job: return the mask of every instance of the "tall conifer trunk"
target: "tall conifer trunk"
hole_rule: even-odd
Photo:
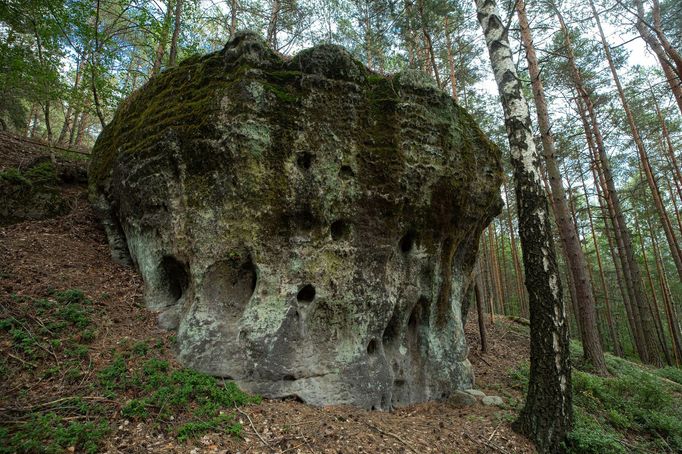
[[[554,140],[550,130],[550,121],[540,71],[526,14],[524,0],[517,0],[516,6],[521,32],[521,37],[529,67],[532,89],[545,157],[546,166],[559,233],[574,287],[577,301],[577,311],[576,316],[579,320],[580,334],[585,358],[594,368],[595,372],[601,375],[607,374],[603,351],[597,325],[597,312],[590,278],[587,271],[587,264],[575,226],[572,222],[559,169],[556,160],[556,152]]]

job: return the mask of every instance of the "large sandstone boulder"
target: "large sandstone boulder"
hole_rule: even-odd
[[[349,404],[378,409],[445,397],[457,389],[471,388],[473,380],[461,320],[461,305],[481,231],[502,206],[498,191],[501,180],[500,155],[468,114],[420,73],[410,71],[387,77],[372,73],[340,47],[325,45],[305,50],[287,62],[267,48],[255,34],[241,33],[221,51],[188,60],[149,81],[122,105],[95,145],[91,170],[91,199],[102,214],[115,258],[133,262],[144,278],[146,305],[159,312],[160,323],[177,331],[177,356],[182,363],[207,373],[233,378],[242,388],[271,397],[296,396],[311,404]]]

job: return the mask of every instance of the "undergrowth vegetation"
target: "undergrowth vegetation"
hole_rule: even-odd
[[[13,397],[0,404],[0,453],[37,452],[57,453],[69,449],[79,452],[98,452],[107,436],[115,430],[116,420],[144,422],[154,430],[184,441],[209,431],[218,431],[240,436],[241,426],[234,416],[234,407],[259,402],[259,397],[246,395],[233,384],[187,369],[181,368],[162,357],[169,344],[164,338],[155,342],[122,340],[114,350],[94,353],[94,346],[102,333],[94,318],[97,304],[77,289],[52,293],[45,298],[38,299],[16,296],[0,304],[0,344],[3,355],[0,364],[3,394]]]
[[[582,353],[580,344],[573,342],[571,348],[574,366],[572,380],[575,421],[573,430],[568,437],[568,453],[673,453],[682,452],[682,369],[670,367],[661,369],[650,369],[642,365],[607,354],[606,361],[610,376],[602,377],[581,369]],[[514,383],[525,392],[528,384],[529,368],[527,364],[511,372]]]

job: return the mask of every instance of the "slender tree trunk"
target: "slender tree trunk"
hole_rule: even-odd
[[[655,95],[652,90],[652,97],[661,129],[662,134],[666,145],[665,150],[668,152],[666,154],[672,168],[673,174],[673,179],[680,198],[682,201],[682,171],[677,161],[674,148],[672,143],[667,125]]]
[[[682,281],[682,253],[667,212],[666,212],[658,186],[654,178],[650,162],[638,129],[623,90],[617,71],[613,62],[609,46],[603,31],[600,18],[592,0],[589,0],[593,15],[597,25],[606,57],[610,69],[636,146],[638,150],[639,155],[654,202],[657,211],[667,239],[671,255],[676,266],[680,278]]]
[[[438,87],[442,88],[438,69],[435,58],[435,54],[432,41],[431,35],[428,29],[425,16],[424,7],[424,0],[418,0],[418,11],[420,18],[421,28],[423,35],[428,59],[431,66],[436,83]]]
[[[104,128],[106,123],[101,107],[98,93],[97,82],[97,75],[99,63],[98,64],[99,45],[100,47],[99,38],[100,10],[100,0],[97,0],[96,5],[96,10],[94,28],[94,49],[90,52],[91,60],[91,69],[90,73],[91,77],[91,86],[95,108],[96,113],[100,122],[101,127]],[[77,139],[77,144],[80,145]]]
[[[499,264],[496,252],[496,238],[493,223],[491,222],[488,226],[489,253],[491,266],[490,271],[494,284],[496,295],[499,305],[498,310],[500,314],[504,315],[506,314],[505,307],[505,300],[501,284],[501,281],[499,269]]]
[[[229,35],[229,39],[233,38],[237,30],[237,26],[238,6],[237,0],[230,0],[230,16]]]
[[[88,125],[89,121],[89,114],[86,109],[81,115],[79,123],[77,134],[75,140],[75,145],[78,147],[82,146],[83,140],[85,135],[85,131]],[[89,103],[85,105],[85,109],[90,108],[89,107]]]
[[[36,137],[38,132],[39,118],[39,112],[40,108],[38,104],[36,102],[32,108],[31,116],[32,120],[32,124],[30,130],[30,135],[31,139]]]
[[[444,21],[444,32],[446,40],[449,70],[450,71],[451,95],[454,101],[458,102],[457,91],[457,84],[455,67],[454,58],[452,50],[452,45],[450,36],[449,25],[449,18],[446,14]]]
[[[660,5],[658,0],[653,0],[653,4],[652,15],[654,23],[654,30],[662,46],[673,63],[676,73],[682,83],[682,56],[671,44],[668,40],[662,29]]]
[[[626,285],[637,312],[637,319],[641,321],[641,330],[643,334],[643,342],[637,342],[639,354],[642,361],[656,365],[660,365],[660,350],[656,339],[655,328],[651,312],[647,306],[642,287],[641,271],[635,259],[631,236],[628,229],[610,168],[598,123],[591,99],[585,89],[579,72],[577,68],[568,30],[560,13],[556,11],[558,16],[564,35],[573,79],[581,99],[589,115],[599,159],[599,166],[605,182],[604,190],[613,224]]]
[[[585,360],[591,364],[598,375],[606,375],[607,373],[603,350],[598,332],[596,307],[590,278],[587,272],[587,264],[576,229],[576,225],[572,223],[559,169],[556,160],[556,152],[554,140],[550,130],[550,121],[540,71],[526,14],[524,0],[517,0],[516,9],[519,20],[522,41],[528,62],[532,89],[545,157],[545,161],[559,234],[576,294],[578,310],[576,315],[580,320],[579,325]]]
[[[514,229],[513,225],[512,216],[509,200],[510,200],[506,182],[503,182],[503,190],[504,190],[507,208],[507,221],[510,234],[510,238],[512,254],[512,258],[515,270],[515,276],[517,291],[517,296],[522,317],[529,318],[528,309],[526,302],[525,288],[523,281],[521,266],[519,261]]]
[[[638,12],[638,18],[636,23],[636,27],[641,37],[649,46],[656,55],[679,108],[682,114],[682,81],[679,76],[675,73],[674,68],[661,44],[651,31],[644,19],[644,10],[641,0],[636,0],[636,4]]]
[[[642,234],[639,219],[636,210],[634,210],[635,226],[639,239],[645,271],[645,275],[651,291],[650,291],[652,306],[652,310],[654,314],[661,347],[667,364],[671,365],[671,359],[664,333],[663,325],[661,320],[658,299],[652,276],[650,271],[644,238]]]
[[[50,119],[50,101],[47,97],[42,103],[42,107],[47,135],[47,142],[51,160],[53,164],[56,164],[56,156],[52,147],[53,143],[53,137]],[[35,33],[38,55],[39,61],[41,66],[45,65],[42,48],[42,41],[37,29],[37,24],[33,20],[34,35]],[[45,92],[48,93],[48,87],[45,85]]]
[[[480,276],[480,272],[476,272],[475,283],[475,294],[477,313],[479,331],[481,343],[481,353],[487,353],[488,349],[487,340],[487,335],[485,323],[484,311],[483,307],[484,303],[484,297],[481,288]]]
[[[483,30],[505,114],[505,123],[509,140],[516,187],[517,208],[530,310],[531,336],[531,359],[529,388],[525,405],[513,427],[531,438],[542,453],[554,453],[562,450],[565,438],[572,425],[571,371],[566,318],[546,198],[542,186],[539,155],[535,147],[532,134],[530,114],[515,67],[505,28],[494,0],[476,0],[477,16]]]
[[[507,265],[506,251],[502,221],[498,219],[498,221],[500,228],[500,235],[496,237],[499,238],[497,254],[500,259],[500,274],[502,286],[502,290],[505,300],[505,305],[507,306],[509,314],[520,315],[509,305],[510,301],[509,278],[508,274],[509,268]]]
[[[167,0],[167,6],[163,21],[161,33],[159,37],[159,41],[156,48],[155,57],[151,73],[151,77],[157,75],[161,70],[165,53],[165,48],[167,43],[171,20],[173,13],[173,9],[172,0]]]
[[[609,292],[604,272],[600,249],[597,240],[593,219],[592,211],[584,177],[582,173],[582,169],[580,169],[580,176],[590,228],[591,236],[595,253],[599,273],[602,292],[606,311],[608,331],[611,338],[614,353],[618,356],[622,357],[623,353],[615,327],[610,301]]]
[[[673,349],[675,358],[678,365],[682,364],[682,336],[680,332],[680,325],[672,301],[672,297],[669,286],[667,282],[667,277],[663,266],[658,243],[654,234],[651,222],[647,218],[647,224],[652,244],[659,282],[664,299],[664,306],[667,318],[669,330],[673,343]]]
[[[277,40],[278,22],[281,8],[281,4],[280,0],[272,0],[272,6],[270,18],[268,23],[267,34],[267,41],[274,51],[278,49]]]
[[[74,83],[72,88],[68,107],[64,117],[64,123],[56,143],[61,145],[65,143],[67,133],[73,130],[73,123],[72,118],[74,111],[74,99],[77,95],[78,91],[82,72],[85,66],[85,60],[86,56],[81,55],[78,63],[76,67],[76,72],[74,78]]]
[[[183,0],[176,0],[175,11],[175,17],[174,28],[171,41],[171,45],[169,53],[169,66],[175,66],[177,58],[177,49],[181,26],[181,21],[183,4]]]

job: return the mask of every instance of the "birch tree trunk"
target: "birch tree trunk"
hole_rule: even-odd
[[[514,174],[520,234],[529,300],[531,331],[531,361],[529,387],[525,405],[513,427],[535,441],[539,452],[553,453],[562,451],[562,444],[572,425],[572,407],[571,374],[566,317],[553,240],[551,233],[547,201],[542,185],[540,169],[540,159],[533,140],[530,114],[515,67],[508,41],[507,33],[494,0],[475,0],[478,20],[482,27],[503,106]]]

